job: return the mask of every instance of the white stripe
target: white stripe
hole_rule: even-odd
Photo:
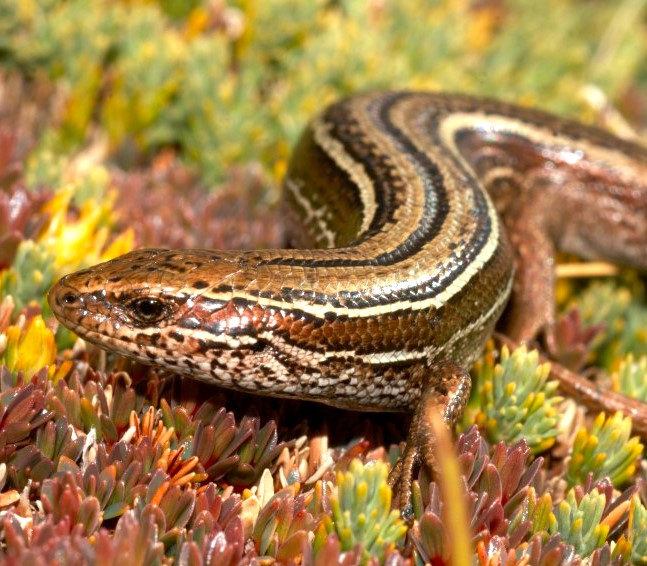
[[[289,178],[284,183],[284,189],[291,193],[296,202],[300,205],[306,216],[300,221],[305,225],[314,222],[318,227],[320,233],[324,238],[328,247],[331,248],[336,244],[336,236],[335,232],[329,229],[325,217],[327,211],[322,208],[318,210],[313,207],[311,202],[303,195],[301,191],[303,184],[301,181],[296,181]]]
[[[430,345],[421,350],[414,351],[398,350],[365,354],[357,354],[355,350],[332,351],[314,351],[302,348],[294,344],[285,343],[281,337],[270,331],[259,332],[259,338],[283,351],[293,359],[305,362],[310,366],[318,367],[320,363],[333,359],[352,359],[354,363],[358,360],[367,365],[380,365],[403,361],[410,361],[420,359],[432,360],[437,358],[440,353],[450,350],[460,340],[493,319],[495,313],[501,309],[507,303],[513,284],[513,279],[509,278],[506,288],[497,296],[496,300],[486,312],[466,326],[456,332],[448,341],[441,345]],[[481,352],[477,350],[474,354],[475,358]],[[303,352],[299,355],[295,355],[296,352]]]
[[[341,170],[345,171],[358,189],[359,195],[362,202],[362,223],[358,237],[367,231],[376,213],[376,206],[374,184],[362,165],[355,161],[346,151],[342,143],[330,135],[331,125],[323,120],[322,117],[318,117],[312,122],[312,127],[314,139]]]

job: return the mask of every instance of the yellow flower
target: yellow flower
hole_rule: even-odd
[[[81,266],[89,265],[110,259],[133,249],[134,243],[134,233],[130,228],[117,236],[109,246],[105,247],[110,233],[109,226],[114,221],[112,207],[115,197],[115,192],[109,192],[106,198],[100,203],[92,198],[87,199],[81,206],[76,218],[72,220],[69,217],[69,209],[77,187],[70,183],[59,190],[45,206],[44,211],[50,214],[50,221],[40,239],[56,258],[56,271],[61,274],[77,269]]]
[[[29,379],[42,368],[46,366],[51,366],[51,374],[55,371],[54,363],[57,351],[53,332],[47,328],[41,316],[35,316],[24,329],[24,319],[19,320],[18,324],[7,328],[4,334],[0,335],[0,364],[6,365],[13,375],[23,371],[25,379]]]

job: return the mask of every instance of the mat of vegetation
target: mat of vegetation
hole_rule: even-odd
[[[290,148],[307,120],[326,103],[351,92],[380,88],[446,90],[485,95],[558,112],[640,140],[647,120],[647,26],[645,1],[491,0],[468,1],[372,0],[186,0],[0,0],[0,561],[10,564],[273,564],[553,564],[647,564],[647,495],[643,446],[626,416],[588,413],[573,400],[563,398],[534,350],[489,347],[473,369],[475,385],[471,403],[451,447],[442,453],[446,473],[432,482],[423,470],[413,488],[414,520],[408,525],[392,507],[386,474],[399,455],[407,424],[405,415],[359,415],[307,404],[232,394],[112,356],[79,341],[53,318],[44,297],[59,276],[142,246],[242,248],[280,245],[282,228],[275,207]],[[558,284],[560,318],[553,355],[563,364],[609,388],[647,402],[647,306],[643,281],[635,271],[621,271],[616,277]]]

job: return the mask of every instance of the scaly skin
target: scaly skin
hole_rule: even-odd
[[[50,290],[50,306],[60,321],[85,339],[111,351],[222,386],[270,395],[308,399],[356,410],[412,411],[417,404],[416,424],[430,411],[438,411],[449,425],[460,415],[471,389],[467,367],[480,352],[510,297],[506,331],[513,340],[525,341],[553,326],[553,252],[556,247],[588,258],[599,258],[647,268],[647,151],[601,131],[543,113],[491,101],[430,93],[389,92],[355,96],[333,105],[309,125],[296,148],[284,184],[289,243],[308,248],[258,251],[141,250],[63,278]],[[412,470],[420,457],[433,466],[434,438],[423,425],[414,424],[399,473],[401,492],[408,494]],[[571,374],[562,382],[585,399],[606,402],[597,390]],[[635,417],[644,409],[634,403]]]

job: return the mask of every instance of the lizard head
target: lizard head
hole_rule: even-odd
[[[243,288],[253,280],[252,270],[241,263],[240,257],[210,250],[173,250],[145,249],[129,253],[110,261],[64,276],[50,290],[48,299],[53,312],[60,322],[85,340],[106,349],[139,361],[203,379],[230,379],[233,369],[240,373],[241,363],[258,364],[263,362],[257,359],[267,347],[259,338],[259,332],[270,324],[271,313],[257,306],[253,298],[245,298]]]

